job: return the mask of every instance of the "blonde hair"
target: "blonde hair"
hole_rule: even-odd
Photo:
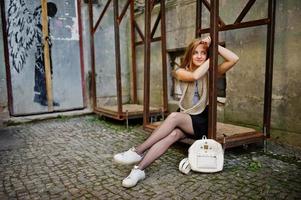
[[[195,70],[191,68],[193,67],[193,65],[192,61],[192,57],[195,50],[200,44],[202,44],[204,48],[207,52],[207,59],[208,57],[208,50],[209,48],[207,43],[201,40],[201,38],[196,38],[190,43],[186,49],[183,59],[182,64],[181,62],[180,68],[185,68],[191,71]]]

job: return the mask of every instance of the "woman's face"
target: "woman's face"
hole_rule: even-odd
[[[199,44],[201,45],[198,45],[196,49],[194,51],[192,57],[192,61],[193,65],[195,65],[197,67],[204,63],[205,62],[207,57],[207,53],[206,49],[205,49],[203,44]]]

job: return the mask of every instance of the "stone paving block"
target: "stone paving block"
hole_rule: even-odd
[[[154,162],[146,171],[146,179],[133,188],[126,189],[121,186],[122,179],[127,176],[132,166],[123,166],[112,162],[113,155],[138,144],[146,139],[147,135],[138,127],[131,127],[128,131],[124,126],[100,120],[95,116],[86,116],[61,120],[57,119],[19,125],[0,129],[0,140],[3,138],[10,139],[10,144],[0,148],[0,199],[95,199],[221,199],[297,199],[301,197],[301,163],[299,158],[300,152],[269,143],[269,153],[264,153],[261,148],[250,149],[238,148],[227,150],[225,156],[225,164],[223,172],[212,174],[204,174],[192,172],[188,175],[181,174],[178,170],[178,164],[187,154],[188,145],[175,144],[159,159]]]

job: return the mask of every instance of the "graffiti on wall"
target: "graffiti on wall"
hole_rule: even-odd
[[[5,6],[6,27],[11,87],[10,91],[11,97],[11,113],[14,115],[22,115],[48,112],[47,92],[52,92],[54,106],[53,110],[58,111],[83,108],[84,104],[82,80],[81,57],[80,53],[79,16],[79,0],[47,0],[47,27],[42,27],[42,17],[41,0],[5,0]],[[44,63],[44,46],[46,41],[49,45],[49,55],[51,76],[52,84],[51,91],[48,91],[46,85]],[[47,28],[49,33],[48,37],[43,36],[43,28]]]
[[[28,56],[28,52],[31,48],[35,48],[34,77],[34,94],[33,101],[43,106],[47,106],[47,96],[45,75],[44,60],[44,51],[42,25],[41,18],[41,14],[42,10],[41,6],[36,7],[32,13],[27,7],[24,0],[10,0],[8,8],[8,42],[10,51],[9,52],[11,59],[12,67],[16,70],[17,74],[21,72],[25,64],[30,57]],[[52,2],[48,2],[47,4],[48,22],[55,16],[57,12],[57,8],[56,4]],[[50,53],[49,51],[50,59],[51,75],[52,77],[51,46],[52,48],[50,36],[46,39],[49,44]],[[53,104],[55,106],[59,106],[58,102],[54,101]],[[48,24],[48,32],[51,33],[51,30],[49,28],[49,22]]]

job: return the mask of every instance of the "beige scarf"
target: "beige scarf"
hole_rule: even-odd
[[[179,102],[179,106],[181,110],[181,112],[193,115],[196,115],[202,113],[207,105],[208,105],[208,73],[205,74],[205,75],[198,80],[198,91],[200,98],[198,102],[194,105],[193,104],[193,100],[195,89],[195,82],[182,82],[182,93],[183,91],[181,98]]]

